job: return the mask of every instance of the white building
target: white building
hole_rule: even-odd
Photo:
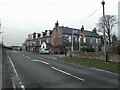
[[[120,41],[120,0],[118,3],[118,37]]]

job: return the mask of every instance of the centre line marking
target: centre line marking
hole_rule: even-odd
[[[31,57],[27,56],[26,57],[26,58],[31,59]]]
[[[54,67],[50,67],[53,69],[60,72],[73,77],[82,81],[85,81],[85,79],[83,79],[77,76],[71,74],[62,70],[58,69]]]
[[[36,60],[34,59],[31,61],[40,62],[48,65],[50,63],[40,60]]]
[[[24,54],[20,54],[23,56],[24,56]]]

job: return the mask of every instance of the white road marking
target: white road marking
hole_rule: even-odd
[[[52,58],[55,60],[56,60],[56,58]]]
[[[15,53],[17,53],[17,51],[12,51]]]
[[[18,78],[18,73],[17,72],[11,59],[9,55],[8,56],[8,57],[12,66],[15,73]]]
[[[103,72],[109,73],[117,75],[119,74],[113,72],[102,69],[92,67],[89,69],[92,69]]]
[[[25,86],[23,85],[21,85],[22,90],[25,90]]]
[[[24,54],[20,54],[23,56],[24,56]]]
[[[70,76],[71,74],[59,69],[58,69],[54,67],[50,67],[53,69],[63,73]]]
[[[26,58],[31,59],[31,57],[27,56],[26,57]]]
[[[40,60],[36,60],[34,59],[31,61],[40,62],[48,65],[50,63]]]
[[[17,78],[18,79],[21,86],[22,90],[25,90],[25,87],[20,80],[19,76],[17,72],[13,63],[9,55],[7,53],[8,59],[9,59],[13,69]],[[15,83],[13,83],[13,87],[15,87]]]
[[[53,69],[60,72],[73,77],[82,81],[85,81],[85,79],[79,77],[71,74],[62,70],[58,69],[54,67],[50,67]]]

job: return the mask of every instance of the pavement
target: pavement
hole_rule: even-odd
[[[7,56],[6,50],[4,47],[2,50],[2,89],[4,90],[8,90],[12,88],[12,79],[11,75],[12,71],[10,70],[12,70],[10,66],[12,65],[10,63]]]
[[[2,89],[2,47],[0,45],[0,90]]]

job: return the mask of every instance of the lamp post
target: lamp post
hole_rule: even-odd
[[[104,0],[100,3],[103,5],[103,13],[104,25],[104,34],[103,32],[104,36],[104,50],[105,60],[107,63],[107,56],[106,47],[107,49],[106,44],[106,40],[105,27],[105,9],[104,4],[105,6],[105,1]]]

